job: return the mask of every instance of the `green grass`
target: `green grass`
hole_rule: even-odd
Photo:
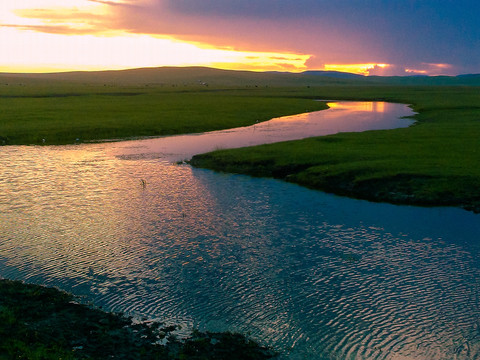
[[[449,77],[419,78],[363,78],[350,80],[313,75],[280,73],[262,73],[242,71],[230,71],[199,67],[183,68],[167,68],[137,69],[120,71],[80,72],[49,74],[0,74],[0,144],[43,144],[66,144],[81,141],[94,141],[134,137],[166,135],[208,131],[248,125],[274,117],[323,109],[323,104],[310,101],[319,97],[340,98],[382,98],[404,102],[411,102],[413,96],[397,97],[398,89],[404,94],[405,84],[480,84],[480,77],[453,78]],[[416,92],[431,91],[418,86],[407,91],[409,95]],[[394,88],[387,84],[397,84]]]
[[[56,85],[49,87],[31,84],[20,89],[12,85],[0,87],[0,144],[42,144],[45,138],[45,144],[62,144],[75,143],[77,138],[81,141],[93,141],[134,137],[155,136],[208,131],[249,125],[275,117],[309,111],[324,109],[326,105],[309,99],[293,98],[281,93],[274,94],[270,91],[261,91],[253,89],[244,89],[240,90],[221,88],[212,91],[195,87],[182,87],[181,89],[145,88],[117,86],[106,91],[103,86],[92,86],[78,85],[75,90],[67,86]]]
[[[480,93],[476,87],[378,87],[341,87],[321,88],[315,89],[317,98],[383,100],[412,104],[413,109],[420,113],[415,116],[417,124],[409,128],[384,131],[369,131],[361,133],[347,133],[241,149],[223,150],[193,157],[191,163],[195,166],[230,172],[279,178],[317,189],[358,198],[404,204],[427,205],[447,205],[458,206],[480,212]]]

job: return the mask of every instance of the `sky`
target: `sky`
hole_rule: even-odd
[[[480,13],[480,1],[476,0],[136,0],[0,0],[0,72],[49,72],[79,70],[95,70],[166,66],[209,66],[227,69],[270,71],[336,70],[368,75],[455,75],[467,73],[480,73],[480,24],[477,20]]]

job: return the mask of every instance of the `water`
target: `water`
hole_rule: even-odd
[[[123,142],[109,148],[113,155],[126,157],[161,158],[172,161],[179,161],[190,158],[194,155],[224,148],[234,148],[292,140],[315,136],[319,136],[343,132],[347,132],[399,128],[411,125],[413,120],[404,118],[415,114],[406,105],[381,102],[358,102],[330,101],[328,110],[314,112],[277,118],[251,126],[199,134],[193,134]]]
[[[480,217],[458,208],[422,208],[372,203],[333,196],[279,181],[221,174],[180,165],[158,156],[118,156],[123,143],[49,147],[2,147],[0,151],[0,276],[60,287],[108,309],[182,325],[186,332],[192,326],[214,331],[240,331],[282,352],[288,359],[480,359]]]

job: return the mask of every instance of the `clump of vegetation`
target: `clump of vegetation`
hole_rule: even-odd
[[[67,359],[220,359],[269,359],[277,355],[271,350],[263,347],[239,334],[200,332],[195,330],[190,338],[178,341],[172,334],[174,326],[166,327],[154,322],[134,323],[130,317],[107,312],[75,302],[74,296],[56,289],[33,285],[28,285],[18,281],[0,280],[0,359]]]

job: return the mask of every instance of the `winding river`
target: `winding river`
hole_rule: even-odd
[[[425,208],[373,203],[334,196],[280,181],[217,173],[174,163],[196,153],[229,146],[240,146],[337,132],[408,126],[412,121],[398,118],[413,114],[406,106],[392,104],[335,102],[329,110],[274,120],[247,128],[205,134],[109,143],[62,146],[12,146],[0,148],[0,276],[62,288],[106,309],[180,325],[185,333],[193,327],[214,331],[239,331],[273,347],[287,359],[480,359],[480,216],[457,208]],[[241,134],[245,135],[241,143],[233,143]]]

